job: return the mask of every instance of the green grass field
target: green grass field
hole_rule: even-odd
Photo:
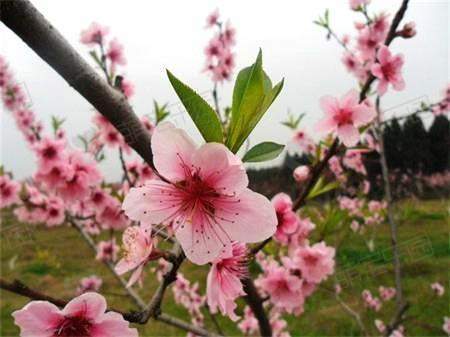
[[[76,230],[68,227],[49,229],[17,225],[8,213],[4,212],[2,216],[1,247],[1,275],[8,280],[19,279],[29,286],[57,297],[68,299],[73,297],[80,278],[94,274],[102,277],[104,282],[101,290],[112,307],[130,310],[135,308],[115,279],[106,267],[94,259],[92,250],[82,239]],[[405,324],[407,336],[442,336],[443,316],[449,316],[449,272],[450,268],[449,237],[449,204],[447,200],[435,201],[406,200],[396,206],[396,215],[399,223],[400,243],[403,266],[404,295],[411,304]],[[361,312],[371,335],[376,335],[373,320],[378,317],[387,323],[395,310],[393,301],[384,304],[380,313],[375,314],[365,309],[361,301],[361,290],[368,289],[375,293],[379,285],[393,286],[393,269],[390,260],[390,239],[388,225],[382,225],[377,231],[374,239],[375,248],[371,253],[359,235],[352,234],[343,241],[337,256],[338,271],[336,275],[343,287],[342,298],[353,308]],[[291,336],[359,336],[360,332],[354,320],[342,309],[328,289],[333,288],[334,280],[333,276],[307,301],[304,312],[300,317],[287,316]],[[17,336],[19,330],[15,327],[10,313],[26,304],[29,300],[0,289],[1,317],[1,336]],[[138,326],[141,336],[165,336],[183,335],[187,333],[151,320],[146,326]],[[185,262],[182,271],[187,278],[204,285],[207,271],[206,267],[200,268]],[[184,319],[189,319],[185,310],[173,302],[171,290],[163,304],[163,311]],[[149,299],[158,283],[148,267],[144,287],[138,291],[144,299]],[[238,336],[239,332],[228,319],[219,316],[219,323],[227,335]],[[446,288],[445,296],[438,298],[432,295],[430,283],[440,281]],[[207,327],[213,330],[212,322],[206,317]]]

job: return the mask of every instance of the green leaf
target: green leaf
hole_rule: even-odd
[[[166,118],[170,113],[171,112],[167,110],[167,103],[161,106],[160,107],[156,100],[153,101],[154,105],[154,109],[156,124],[158,124]]]
[[[274,159],[284,150],[284,145],[279,144],[272,142],[263,142],[258,144],[253,147],[244,155],[243,160],[245,162],[260,162]]]
[[[308,200],[330,191],[339,187],[339,182],[336,181],[325,184],[323,177],[322,178],[321,176],[312,189],[309,193],[306,199]]]
[[[168,78],[181,101],[192,119],[205,140],[207,142],[216,142],[223,143],[223,132],[221,123],[215,111],[205,100],[192,89],[179,80],[168,70],[167,71]]]
[[[262,53],[260,49],[256,61],[252,66],[245,68],[239,72],[234,86],[233,95],[231,118],[226,145],[232,152],[236,153],[273,102],[280,92],[283,86],[283,80],[273,87],[270,79],[262,68]]]

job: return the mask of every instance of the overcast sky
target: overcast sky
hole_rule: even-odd
[[[128,63],[125,69],[126,76],[136,84],[136,93],[131,102],[138,115],[152,113],[152,99],[171,104],[173,112],[178,112],[177,98],[165,75],[165,68],[169,69],[178,77],[200,92],[211,90],[212,85],[208,77],[201,71],[204,64],[203,48],[213,32],[204,29],[206,16],[218,7],[223,19],[230,19],[237,30],[236,61],[239,69],[252,63],[260,47],[263,51],[264,68],[275,83],[285,76],[285,88],[251,136],[252,145],[267,139],[285,144],[290,135],[279,122],[285,119],[288,108],[294,113],[307,112],[303,126],[309,130],[321,116],[318,99],[325,94],[341,95],[356,85],[354,78],[347,73],[341,63],[342,48],[333,41],[326,42],[324,31],[311,23],[329,7],[332,25],[339,36],[353,31],[353,21],[360,19],[360,14],[348,10],[348,0],[287,1],[237,0],[221,1],[207,0],[123,1],[101,0],[89,1],[31,0],[35,5],[87,60],[87,49],[79,43],[79,33],[93,21],[109,26],[113,35],[124,44]],[[445,0],[424,1],[412,0],[404,22],[416,21],[418,35],[412,40],[397,39],[392,46],[393,51],[405,54],[404,76],[407,84],[403,92],[387,93],[383,99],[384,108],[402,106],[391,110],[389,114],[405,115],[414,103],[403,105],[409,101],[416,102],[420,99],[436,100],[449,79],[449,2]],[[93,113],[91,106],[55,72],[0,22],[0,54],[6,57],[20,82],[25,84],[35,112],[48,126],[52,115],[68,118],[65,124],[71,140],[88,129]],[[29,151],[9,115],[1,113],[1,163],[21,178],[31,174],[34,168]],[[385,10],[393,15],[401,0],[373,0],[372,11]],[[118,178],[119,166],[115,156],[103,165],[109,181]],[[219,87],[221,105],[230,104],[232,82]],[[177,124],[185,126],[196,139],[200,138],[187,117],[183,120],[178,115]]]

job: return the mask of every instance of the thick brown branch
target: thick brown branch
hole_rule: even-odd
[[[16,279],[12,282],[8,282],[0,277],[0,288],[4,289],[9,291],[34,300],[38,300],[47,301],[54,304],[59,307],[63,307],[68,303],[65,300],[57,299],[39,292],[35,290],[29,288],[24,284]]]
[[[125,97],[120,91],[113,88],[97,74],[66,40],[28,0],[16,0],[8,1],[2,0],[0,4],[0,20],[17,35],[73,87],[78,92],[113,124],[124,137],[127,143],[153,168],[153,158],[150,143],[150,136],[132,110]]]

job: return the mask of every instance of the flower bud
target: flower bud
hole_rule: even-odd
[[[294,170],[293,175],[294,179],[298,182],[303,182],[308,178],[310,171],[309,167],[305,165],[301,165],[303,166],[299,166]]]

